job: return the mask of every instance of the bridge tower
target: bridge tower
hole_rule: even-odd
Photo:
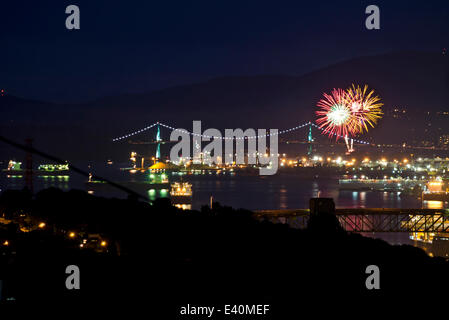
[[[309,146],[308,149],[308,156],[310,157],[312,154],[312,144],[313,140],[312,131],[312,125],[311,123],[309,124],[308,139],[307,137]]]
[[[162,138],[161,140],[161,135],[160,126],[158,122],[157,127],[156,140],[157,144],[156,151],[156,156],[155,154],[156,161],[159,160],[160,160],[161,156],[161,150],[160,150]]]

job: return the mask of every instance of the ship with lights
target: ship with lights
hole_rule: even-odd
[[[69,164],[40,164],[37,169],[32,169],[32,174],[38,176],[69,176]],[[17,161],[9,160],[7,168],[1,171],[8,176],[24,176],[27,170],[22,168],[22,163]]]

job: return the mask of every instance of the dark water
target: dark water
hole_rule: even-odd
[[[339,191],[337,178],[307,178],[296,175],[279,174],[272,176],[241,176],[237,174],[232,175],[198,174],[181,176],[177,175],[169,176],[170,182],[182,180],[192,183],[193,189],[192,207],[197,210],[203,205],[209,204],[211,196],[221,204],[231,206],[235,208],[258,209],[285,209],[308,208],[310,198],[319,196],[333,198],[338,208],[405,208],[438,207],[447,206],[447,204],[433,202],[429,203],[423,203],[416,197],[394,192],[360,191]],[[76,189],[86,190],[85,182],[87,178],[74,173],[62,176],[34,177],[33,182],[35,192],[50,187],[56,187],[63,190]],[[104,165],[84,165],[83,169],[116,182],[127,181],[140,181],[149,180],[148,175],[139,173],[132,174],[118,170],[122,165],[114,165],[110,166]],[[0,190],[24,188],[24,177],[9,177],[2,175],[0,179]],[[126,197],[126,194],[108,187],[109,189],[95,194],[107,197]],[[149,196],[147,188],[138,191],[141,195]]]
[[[348,208],[421,208],[421,201],[414,197],[403,196],[399,193],[369,192],[364,191],[356,192],[338,190],[338,179],[315,179],[290,176],[256,177],[240,177],[236,176],[218,180],[197,179],[192,181],[195,194],[193,205],[197,206],[208,202],[210,195],[217,201],[237,208],[258,209],[285,209],[308,208],[310,198],[319,196],[333,198],[337,207]]]

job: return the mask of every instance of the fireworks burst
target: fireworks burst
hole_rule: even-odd
[[[379,97],[374,94],[374,90],[368,91],[368,86],[365,85],[363,89],[359,86],[354,85],[345,91],[341,89],[333,89],[330,95],[325,93],[323,98],[317,104],[319,109],[316,113],[318,117],[316,121],[320,128],[323,129],[323,134],[327,134],[330,136],[335,135],[337,140],[341,137],[354,136],[368,130],[369,126],[374,127],[377,122],[382,116],[382,104]]]
[[[351,119],[352,116],[351,111],[347,103],[347,93],[341,89],[333,89],[330,95],[325,93],[324,94],[324,99],[321,99],[316,105],[321,109],[316,112],[318,118],[316,121],[319,127],[323,129],[323,134],[329,134],[329,136],[336,135],[337,139],[340,137],[345,136],[354,129],[351,127],[354,123]]]

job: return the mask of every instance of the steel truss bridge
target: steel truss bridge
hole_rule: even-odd
[[[346,231],[355,232],[404,232],[411,233],[415,232],[432,233],[449,233],[449,210],[439,209],[392,209],[377,208],[373,209],[336,209],[335,214],[341,225]],[[292,227],[301,229],[306,228],[310,213],[308,209],[294,209],[292,210],[265,210],[255,211],[255,216],[260,219],[270,221],[276,223],[288,224]]]

